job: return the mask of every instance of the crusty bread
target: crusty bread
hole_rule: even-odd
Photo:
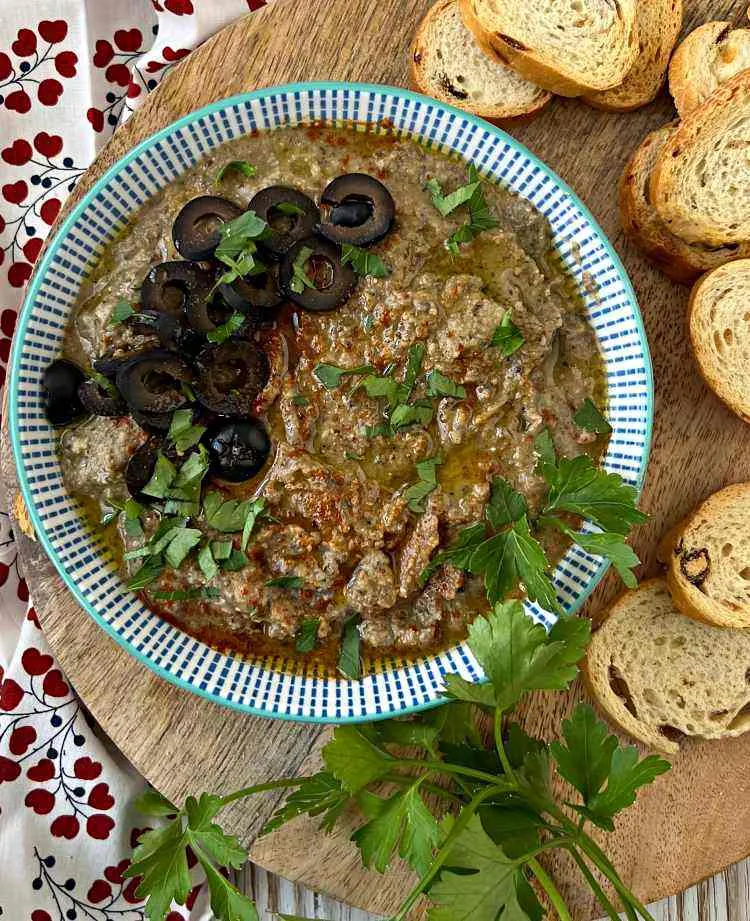
[[[612,605],[602,626],[594,633],[583,669],[587,684],[595,700],[609,718],[626,732],[650,747],[672,754],[678,751],[680,741],[686,736],[713,739],[739,735],[750,729],[750,633],[708,626],[686,618],[675,607],[663,578],[643,582],[638,589],[625,593]]]
[[[687,616],[716,626],[743,629],[750,627],[750,482],[726,487],[708,498],[682,522],[667,533],[659,549],[660,559],[665,563],[667,583],[676,606]]]
[[[705,102],[718,87],[742,71],[750,68],[750,28],[735,29],[729,21],[712,21],[704,24],[688,35],[675,52],[669,67],[669,82],[670,90],[681,118]]]
[[[665,145],[655,165],[650,186],[651,200],[671,231],[689,242],[700,242],[710,245],[722,245],[750,240],[750,160],[747,155],[750,138],[750,71],[744,71],[714,91],[705,103],[692,111]]]
[[[689,329],[693,349],[699,369],[709,387],[736,413],[750,423],[750,259],[743,259],[718,268],[698,281],[692,292],[689,307]]]
[[[608,111],[632,111],[648,104],[656,97],[664,82],[672,51],[682,28],[683,12],[682,0],[637,0],[636,19],[638,38],[638,55],[633,66],[621,84],[611,89],[584,95],[584,100],[592,106]]]
[[[620,182],[619,197],[621,220],[624,229],[628,235],[652,262],[671,279],[681,284],[690,284],[700,275],[734,259],[750,257],[750,243],[728,245],[721,247],[708,247],[702,244],[690,244],[671,233],[649,200],[649,187],[653,168],[661,150],[676,129],[676,124],[669,124],[649,134],[635,151],[625,168]]]
[[[532,4],[522,0],[461,0],[461,11],[465,21],[485,51],[511,66],[525,78],[559,95],[572,96],[609,89],[621,84],[632,67],[638,53],[638,42],[635,18],[636,0],[546,0]]]
[[[497,121],[536,113],[550,101],[551,95],[540,87],[526,80],[496,58],[490,58],[481,49],[461,18],[458,0],[438,0],[421,22],[412,45],[410,59],[410,76],[414,88],[486,119]]]

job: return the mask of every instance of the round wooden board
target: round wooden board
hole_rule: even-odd
[[[750,479],[750,429],[724,409],[700,382],[683,331],[687,293],[655,272],[623,238],[617,217],[616,187],[625,160],[647,132],[675,117],[669,100],[665,98],[630,116],[599,113],[574,100],[557,100],[531,124],[511,130],[582,195],[621,255],[637,290],[652,349],[656,384],[656,416],[652,458],[643,505],[653,518],[636,539],[646,574],[656,571],[655,544],[664,529],[704,497],[727,483]],[[257,780],[315,767],[317,749],[327,733],[319,727],[258,720],[216,706],[167,684],[133,661],[76,606],[37,544],[19,534],[19,550],[42,625],[65,671],[103,729],[153,785],[175,801],[204,790],[226,792]],[[225,29],[176,68],[107,146],[81,180],[59,220],[101,174],[138,141],[202,104],[261,86],[306,79],[360,80],[405,85],[409,39],[430,0],[280,0]],[[719,743],[686,745],[672,771],[646,791],[605,844],[627,883],[648,901],[672,894],[750,854],[750,738]],[[384,878],[363,872],[346,830],[326,839],[311,822],[300,820],[275,835],[252,844],[251,857],[266,868],[375,913],[390,913],[412,881],[401,867]],[[529,727],[550,736],[582,693],[578,689],[567,697],[539,695],[524,715]],[[739,0],[687,0],[686,30],[712,18],[741,18],[747,5]],[[596,917],[597,909],[572,868],[561,860],[550,867],[581,920]],[[239,803],[228,817],[228,825],[250,843],[275,801]],[[13,499],[18,493],[5,428],[2,440],[3,469]],[[611,575],[590,602],[588,613],[596,613],[618,588]]]

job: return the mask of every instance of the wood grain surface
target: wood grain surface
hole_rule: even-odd
[[[703,387],[684,336],[687,293],[663,278],[624,240],[617,217],[616,184],[626,159],[645,134],[675,116],[670,101],[664,96],[647,108],[628,116],[597,112],[574,100],[557,100],[532,123],[510,130],[559,173],[586,202],[621,255],[636,287],[653,355],[656,386],[655,424],[652,458],[642,507],[653,517],[635,539],[647,574],[656,571],[655,548],[661,532],[701,499],[727,483],[750,479],[750,428],[733,416]],[[19,535],[20,551],[42,625],[65,671],[103,729],[146,777],[172,800],[207,789],[223,793],[257,780],[314,767],[325,731],[317,727],[263,721],[222,709],[167,684],[133,661],[76,606],[38,546]],[[238,92],[292,80],[319,79],[360,80],[405,85],[408,41],[430,0],[276,0],[269,7],[228,27],[187,58],[119,131],[82,178],[59,220],[114,161],[147,135],[201,105]],[[672,894],[750,854],[750,737],[720,743],[686,745],[669,774],[647,790],[604,844],[626,880],[646,900]],[[270,870],[377,913],[390,913],[412,881],[400,868],[384,878],[363,872],[346,830],[325,839],[310,821],[300,820],[270,838],[252,843],[252,859]],[[578,688],[568,696],[539,695],[526,709],[528,727],[549,737],[582,694]],[[734,19],[744,14],[745,3],[728,0],[686,0],[686,30],[712,18]],[[572,869],[563,860],[551,862],[551,870],[581,919],[594,917],[597,910]],[[275,801],[268,801],[237,804],[228,817],[228,825],[249,844]],[[586,611],[593,617],[618,588],[615,576],[608,577],[590,602]],[[5,431],[2,440],[3,470],[13,492],[13,471]]]

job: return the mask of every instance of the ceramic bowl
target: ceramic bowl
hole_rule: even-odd
[[[652,424],[652,376],[647,342],[635,296],[619,259],[581,200],[547,167],[504,131],[434,100],[399,89],[358,84],[310,83],[266,89],[220,101],[190,114],[137,145],[93,186],[64,222],[34,275],[19,321],[11,362],[9,408],[12,443],[22,491],[41,543],[79,604],[101,627],[138,660],[169,681],[216,702],[257,715],[295,720],[337,722],[368,720],[412,712],[440,702],[442,675],[454,671],[475,682],[483,676],[466,644],[411,661],[390,657],[373,664],[368,674],[357,682],[325,676],[312,667],[302,674],[281,656],[249,659],[215,650],[161,619],[125,588],[104,545],[85,525],[78,506],[64,488],[53,431],[44,415],[41,382],[44,369],[60,351],[64,330],[80,288],[99,255],[142,203],[223,141],[254,131],[268,131],[309,121],[386,123],[423,143],[453,151],[529,201],[550,220],[559,255],[578,284],[606,364],[612,436],[603,466],[640,489],[646,469]],[[579,608],[603,576],[607,564],[579,548],[570,549],[555,569],[554,582],[562,608],[571,613]],[[527,602],[528,615],[549,626],[554,616]]]

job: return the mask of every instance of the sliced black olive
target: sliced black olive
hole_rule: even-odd
[[[159,339],[160,345],[169,350],[194,357],[205,343],[205,339],[202,334],[181,324],[178,318],[162,311],[143,307],[139,312],[134,314],[125,321],[129,328],[141,335],[154,335]]]
[[[184,405],[187,401],[181,384],[191,384],[193,376],[189,366],[178,356],[164,350],[150,350],[132,358],[121,365],[116,374],[116,383],[118,389],[130,407],[134,410],[147,413],[168,413]]]
[[[316,229],[323,236],[336,243],[364,246],[374,243],[386,235],[391,228],[395,215],[395,204],[390,192],[382,183],[373,177],[362,173],[349,173],[334,179],[326,188],[321,197],[321,212],[323,219]]]
[[[209,298],[214,282],[214,274],[209,266],[196,262],[176,260],[162,263],[153,267],[148,273],[141,286],[140,303],[144,309],[142,313],[157,311],[173,318],[178,322],[184,316],[190,318],[191,314],[202,309]],[[131,318],[128,325],[138,322],[136,318]]]
[[[270,452],[271,444],[268,434],[263,424],[258,419],[248,419],[227,423],[209,433],[208,448],[211,472],[222,479],[232,482],[240,482],[255,476],[262,468]]]
[[[209,409],[221,415],[230,416],[248,416],[254,400],[267,383],[270,375],[270,367],[266,355],[252,342],[242,340],[229,340],[223,343],[206,347],[197,358],[198,377],[195,388],[198,400]]]
[[[172,419],[172,412],[154,413],[144,412],[130,408],[130,414],[133,420],[147,433],[151,435],[163,435],[167,433],[170,427]]]
[[[200,261],[211,257],[220,241],[220,230],[222,225],[235,219],[242,214],[242,209],[229,200],[215,196],[202,196],[188,202],[180,211],[173,225],[172,234],[175,247],[182,257],[188,260]]]
[[[153,474],[157,459],[157,452],[161,443],[159,439],[152,438],[142,444],[131,456],[125,468],[125,482],[130,495],[134,497],[139,497],[143,489],[150,480]]]
[[[219,292],[227,304],[234,309],[246,313],[255,322],[261,322],[273,319],[275,309],[285,300],[279,290],[278,281],[278,269],[274,264],[268,271],[260,274],[242,277],[229,284],[220,285]]]
[[[279,266],[279,281],[281,290],[289,299],[302,308],[311,311],[330,311],[342,305],[349,297],[357,282],[357,277],[351,266],[342,264],[340,248],[328,241],[312,237],[295,244],[284,256]],[[298,271],[303,271],[312,283],[312,287],[305,286],[295,274],[295,264]],[[300,265],[305,249],[311,251],[304,266]]]
[[[247,209],[253,211],[268,224],[269,232],[261,242],[263,250],[278,259],[296,242],[311,235],[320,218],[318,207],[313,200],[303,193],[291,187],[278,185],[265,188],[257,193],[251,200]]]
[[[113,417],[127,414],[125,404],[118,393],[112,393],[103,388],[96,380],[91,379],[83,382],[78,389],[78,396],[82,404],[87,411],[94,415]]]
[[[86,413],[78,394],[78,389],[85,379],[84,375],[80,368],[72,362],[64,359],[59,359],[52,362],[45,371],[43,377],[43,387],[46,392],[45,397],[45,413],[50,423],[56,427],[67,425]]]

